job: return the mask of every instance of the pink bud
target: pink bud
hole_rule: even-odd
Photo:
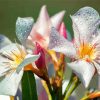
[[[67,34],[66,29],[64,22],[62,22],[59,29],[59,33],[66,38],[67,38]]]
[[[34,52],[34,54],[39,54],[40,52],[40,56],[38,60],[36,61],[35,62],[35,63],[37,67],[37,68],[41,69],[46,68],[45,59],[45,54],[43,49],[37,42],[36,44],[36,48]]]

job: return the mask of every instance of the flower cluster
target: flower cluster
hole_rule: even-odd
[[[3,39],[3,35],[0,35],[0,94],[2,95],[6,95],[15,96],[17,91],[24,72],[29,70],[33,72],[35,74],[41,79],[41,83],[44,87],[48,95],[49,100],[67,100],[76,87],[82,82],[86,89],[88,87],[90,82],[92,78],[96,73],[100,74],[100,45],[99,41],[100,37],[100,31],[99,27],[100,23],[100,17],[97,11],[94,9],[90,7],[84,7],[78,10],[74,15],[70,16],[72,20],[72,25],[74,33],[74,38],[71,42],[67,39],[69,38],[69,33],[66,29],[63,19],[65,12],[66,11],[62,11],[58,13],[51,17],[49,15],[45,5],[41,8],[39,15],[35,23],[33,18],[32,17],[28,17],[24,18],[18,17],[17,21],[16,22],[16,35],[19,40],[21,44],[16,43],[12,43],[8,38]],[[62,89],[64,78],[64,76],[66,72],[65,70],[66,66],[70,67],[72,70],[72,74],[71,79],[63,94],[62,93]],[[66,62],[66,58],[70,58],[70,62]],[[53,64],[53,70],[51,67]]]

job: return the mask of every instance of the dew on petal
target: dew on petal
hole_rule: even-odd
[[[34,19],[30,17],[24,18],[20,18],[20,16],[17,20],[16,25],[16,34],[18,38],[20,41],[20,42],[24,42],[26,40],[30,33],[32,29],[34,20],[32,20]]]

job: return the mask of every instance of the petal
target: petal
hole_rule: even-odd
[[[11,44],[11,41],[5,36],[1,34],[0,35],[0,49],[5,46]]]
[[[80,42],[87,41],[85,42],[90,41],[91,38],[95,31],[97,27],[98,26],[95,26],[96,23],[99,19],[100,18],[98,12],[94,9],[90,7],[85,7],[83,8],[82,8],[78,11],[72,16],[71,16],[73,24],[73,28],[75,37],[75,41],[79,44],[79,42]]]
[[[22,68],[31,63],[35,62],[40,56],[40,54],[36,55],[32,55],[28,54],[22,62],[17,68],[16,70],[18,74],[20,72]]]
[[[98,74],[100,75],[100,63],[95,61],[93,62]]]
[[[21,79],[23,74],[23,73],[22,69],[19,74],[15,72],[9,74],[4,77],[0,77],[0,95],[8,95],[15,96],[19,85]]]
[[[23,18],[18,17],[17,21],[16,22],[16,34],[21,43],[25,43],[27,38],[28,38],[29,35],[32,29],[34,21],[33,18],[29,17]]]
[[[68,36],[67,35],[66,27],[65,26],[64,22],[62,22],[59,29],[59,32],[66,40]]]
[[[20,46],[20,45],[12,43],[12,44],[6,46],[1,49],[0,50],[0,76],[3,76],[12,70],[11,69],[9,62],[11,62],[13,60],[12,56],[14,55],[10,55],[14,53],[19,53],[19,54],[23,51],[24,52],[25,52],[23,48],[22,47],[22,51],[20,51],[19,52],[18,46]]]
[[[53,27],[52,26],[50,36],[49,47],[48,48],[53,50],[57,52],[60,52],[66,55],[67,56],[71,57],[75,57],[76,55],[76,51],[72,43],[67,40],[57,32],[57,30]]]
[[[67,80],[63,82],[62,89],[63,95],[69,82],[69,80]]]
[[[36,48],[35,46],[34,54],[39,54],[40,52],[40,56],[38,60],[36,61],[35,62],[36,65],[38,69],[46,69],[45,54],[45,53],[42,47],[37,43],[36,44]]]
[[[92,42],[93,45],[97,44],[100,45],[100,28],[97,29],[97,34],[94,34],[94,36]],[[100,25],[100,18],[97,23],[97,25]]]
[[[80,79],[85,87],[87,88],[94,74],[95,70],[94,66],[92,64],[88,63],[87,62],[83,60],[78,60],[80,61],[71,62],[73,63],[68,63],[68,65],[73,71]]]
[[[22,52],[24,53],[25,52],[24,48],[20,45],[15,43],[12,43],[6,46],[1,49],[0,50],[0,54],[5,54],[3,55],[8,54],[12,54],[10,53],[15,52],[19,54]],[[19,49],[19,47],[20,47],[20,48]],[[21,51],[20,52],[20,50],[21,50]]]
[[[52,23],[53,27],[56,27],[54,28],[59,29],[60,25],[62,22],[63,18],[65,14],[65,11],[62,11],[56,14],[52,17],[50,19]]]
[[[0,77],[6,75],[6,73],[10,71],[10,67],[7,67],[9,66],[5,63],[3,63],[9,61],[9,60],[5,58],[0,55]]]
[[[10,100],[10,96],[0,95],[0,100]]]
[[[32,38],[34,35],[34,34],[38,33],[42,35],[43,37],[43,35],[48,33],[50,22],[49,24],[50,19],[45,5],[43,6],[42,7],[40,11],[39,17],[37,19],[36,23],[34,25],[32,30],[30,34],[31,34]]]

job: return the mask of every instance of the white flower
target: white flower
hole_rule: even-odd
[[[100,19],[99,15],[97,11],[90,7],[85,7],[83,8],[82,8],[72,16],[70,17],[72,18],[74,34],[75,42],[73,43],[67,40],[60,35],[59,34],[54,27],[50,30],[52,31],[50,35],[50,40],[49,49],[52,49],[56,51],[56,52],[60,52],[65,54],[67,56],[71,58],[74,58],[74,62],[68,63],[68,65],[80,79],[86,88],[89,84],[91,79],[97,70],[98,75],[99,73],[100,75],[100,33],[99,25],[100,23]]]
[[[16,93],[21,79],[23,74],[23,68],[27,65],[34,62],[35,61],[39,58],[39,55],[31,55],[26,53],[25,49],[21,46],[17,44],[11,44],[7,46],[6,46],[0,50],[0,95],[8,95],[15,96]]]

